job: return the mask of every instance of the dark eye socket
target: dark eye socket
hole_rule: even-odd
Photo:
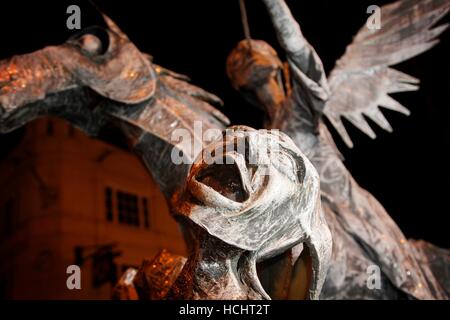
[[[196,179],[197,181],[210,187],[229,199],[238,202],[243,202],[248,199],[248,195],[245,191],[243,187],[238,167],[234,164],[213,164],[203,169],[197,174]]]
[[[70,42],[78,46],[82,49],[90,54],[103,55],[108,50],[109,46],[109,35],[107,31],[100,27],[91,27],[87,28],[70,39]]]

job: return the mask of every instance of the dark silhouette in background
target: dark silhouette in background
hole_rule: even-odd
[[[420,91],[395,95],[396,99],[411,110],[412,115],[408,117],[388,111],[383,111],[395,130],[391,135],[372,125],[378,137],[374,142],[348,124],[347,128],[355,144],[355,149],[348,150],[336,134],[335,138],[346,159],[346,164],[360,184],[378,198],[408,237],[421,238],[445,248],[450,248],[450,240],[447,234],[448,196],[450,175],[448,150],[450,146],[450,110],[449,105],[450,71],[448,59],[450,35],[448,31],[441,36],[442,42],[432,50],[397,67],[398,69],[422,80]],[[150,1],[129,0],[125,2],[100,0],[94,2],[114,19],[141,51],[151,54],[156,63],[190,76],[195,84],[221,97],[226,102],[222,110],[231,120],[232,124],[245,124],[257,128],[262,127],[262,113],[248,104],[231,87],[225,72],[226,57],[234,46],[244,37],[241,25],[238,0],[209,0],[183,1],[176,0]],[[66,8],[71,4],[80,4],[82,27],[103,24],[99,14],[88,1],[24,1],[0,4],[0,59],[16,54],[31,52],[48,45],[62,43],[75,32],[66,28]],[[381,5],[392,1],[359,0],[342,2],[330,0],[302,1],[286,0],[299,23],[305,36],[314,47],[323,61],[326,70],[330,71],[352,37],[367,18],[367,6],[374,4]],[[252,38],[265,40],[278,49],[273,29],[268,16],[261,2],[257,0],[246,0]],[[8,152],[20,139],[20,131],[0,137],[0,157]]]

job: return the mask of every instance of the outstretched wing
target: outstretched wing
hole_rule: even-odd
[[[351,44],[347,48],[345,54],[337,63],[329,78],[330,89],[332,93],[324,109],[324,113],[348,146],[353,148],[353,144],[343,124],[341,116],[345,118],[355,126],[370,137],[375,138],[375,134],[364,117],[365,115],[382,128],[392,132],[392,128],[380,110],[379,106],[408,115],[410,111],[388,95],[392,93],[418,90],[419,80],[389,67],[427,51],[440,41],[436,38],[447,28],[449,24],[433,27],[450,9],[450,0],[401,0],[381,8],[381,30],[371,30],[365,26],[361,28]]]

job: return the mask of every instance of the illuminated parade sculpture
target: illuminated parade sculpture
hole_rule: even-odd
[[[163,252],[151,262],[158,267],[149,272],[146,262],[139,272],[128,271],[118,284],[118,298],[147,299],[169,298],[218,299],[318,298],[323,283],[322,298],[447,298],[445,289],[434,275],[435,264],[427,262],[434,255],[440,257],[440,267],[448,265],[448,254],[424,243],[418,245],[407,241],[379,203],[357,185],[343,165],[339,154],[321,119],[322,114],[326,114],[348,142],[338,119],[343,115],[369,133],[361,114],[367,112],[384,127],[388,127],[377,109],[378,104],[400,111],[405,110],[388,97],[388,93],[416,89],[414,79],[388,67],[430,48],[443,28],[429,29],[449,8],[448,1],[402,1],[385,7],[387,33],[372,33],[362,30],[331,76],[329,89],[319,58],[305,40],[284,2],[266,0],[267,5],[290,62],[283,91],[276,87],[282,66],[273,50],[265,43],[252,41],[251,53],[259,57],[254,70],[242,70],[242,74],[230,72],[236,89],[253,83],[252,76],[257,76],[258,84],[248,89],[257,95],[250,100],[264,107],[268,114],[267,128],[280,128],[287,134],[262,132],[244,127],[232,127],[230,138],[249,143],[250,149],[233,155],[238,161],[233,165],[204,166],[199,153],[215,145],[223,145],[222,130],[229,124],[228,119],[212,106],[222,104],[217,97],[188,83],[187,78],[154,64],[150,56],[140,52],[122,31],[106,16],[107,29],[89,28],[61,45],[0,61],[0,131],[9,132],[40,116],[53,115],[67,120],[88,134],[101,138],[106,131],[117,130],[125,136],[131,147],[141,157],[171,206],[171,210],[182,227],[189,253],[188,260]],[[245,160],[248,150],[275,155],[268,163],[274,176],[256,174]],[[379,265],[382,270],[383,290],[367,290],[367,265]],[[239,63],[248,53],[245,43],[240,46],[229,70],[239,70]],[[181,130],[190,134],[191,140],[174,141],[173,133]],[[216,132],[206,140],[194,128],[200,122],[203,131]],[[330,233],[320,207],[324,209],[333,240],[333,254],[330,261]],[[258,148],[256,136],[273,142],[269,146]],[[319,201],[318,175],[308,160],[319,170],[322,206]],[[258,71],[259,62],[265,63],[263,72]],[[252,186],[253,179],[265,184]],[[175,153],[181,161],[172,161]],[[198,148],[191,148],[194,140]]]

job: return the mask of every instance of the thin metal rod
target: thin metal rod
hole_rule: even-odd
[[[251,50],[251,36],[250,31],[247,14],[246,8],[244,0],[239,0],[241,14],[241,18],[244,31],[245,37],[248,41],[248,43]]]

